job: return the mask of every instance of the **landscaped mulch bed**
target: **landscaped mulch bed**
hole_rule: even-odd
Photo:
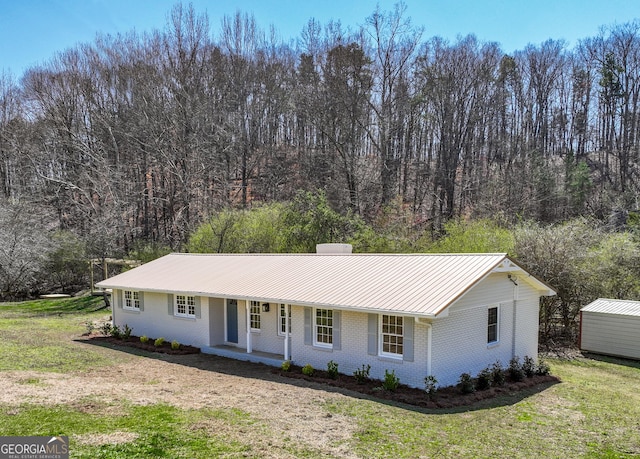
[[[513,395],[525,390],[539,386],[554,384],[561,381],[553,375],[535,375],[516,382],[507,380],[502,386],[492,387],[486,390],[478,390],[470,394],[463,394],[457,386],[440,387],[430,399],[424,390],[401,384],[395,391],[386,390],[382,389],[382,381],[371,379],[363,383],[358,382],[354,376],[339,374],[337,379],[332,379],[326,371],[315,370],[313,376],[303,375],[301,367],[291,365],[289,371],[275,368],[274,372],[284,377],[300,379],[324,384],[345,389],[380,399],[392,401],[431,409],[469,406],[481,401],[507,395]]]
[[[463,394],[457,386],[440,387],[435,394],[429,397],[423,389],[413,388],[401,383],[395,391],[386,390],[382,389],[382,381],[373,379],[361,382],[354,377],[340,373],[336,379],[331,378],[325,370],[314,370],[313,376],[308,376],[302,373],[302,368],[291,364],[289,371],[284,371],[279,368],[275,368],[270,371],[283,377],[303,380],[343,389],[380,399],[431,409],[442,409],[469,406],[481,401],[507,395],[514,395],[522,391],[540,386],[554,384],[561,381],[553,375],[536,375],[517,382],[506,380],[503,385],[483,390],[478,390],[470,394]],[[151,352],[156,352],[174,355],[200,354],[200,348],[180,344],[180,349],[171,349],[171,342],[165,342],[160,346],[155,346],[154,341],[151,337],[147,343],[142,343],[138,337],[118,338],[96,334],[91,334],[86,337],[91,340],[106,342],[114,345],[131,347]],[[251,363],[243,362],[248,365]]]
[[[90,335],[87,337],[91,340],[106,342],[116,345],[136,348],[151,352],[156,352],[174,355],[183,355],[200,353],[200,349],[196,347],[180,344],[179,349],[171,349],[171,341],[166,341],[160,346],[155,346],[155,340],[150,338],[148,342],[144,343],[141,342],[139,337],[131,336],[128,338],[117,338],[109,336],[97,335]]]

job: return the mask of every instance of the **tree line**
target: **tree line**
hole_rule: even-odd
[[[597,298],[640,300],[640,214],[633,211],[624,227],[615,228],[591,218],[580,217],[560,223],[550,224],[528,221],[507,225],[494,219],[453,219],[444,224],[443,236],[435,240],[428,234],[407,230],[411,214],[388,210],[382,220],[370,225],[355,213],[340,214],[331,209],[325,194],[299,193],[289,204],[273,203],[248,210],[226,210],[215,213],[190,236],[186,248],[191,253],[241,253],[260,252],[265,253],[314,252],[317,240],[344,241],[352,244],[354,253],[506,253],[531,273],[551,286],[557,295],[542,298],[540,310],[540,341],[543,346],[555,348],[575,343],[579,336],[579,310]]]
[[[360,251],[426,251],[445,243],[456,222],[493,220],[495,232],[531,229],[533,240],[569,235],[583,241],[587,230],[574,232],[574,222],[590,222],[590,237],[609,238],[635,218],[640,180],[640,21],[602,27],[596,36],[584,38],[570,50],[563,41],[550,39],[507,55],[496,42],[481,42],[471,34],[449,43],[412,23],[405,4],[386,12],[377,7],[357,29],[346,29],[338,22],[322,24],[311,18],[295,40],[282,41],[274,27],[265,32],[250,14],[239,12],[212,27],[207,16],[179,3],[168,14],[165,29],[103,37],[60,52],[16,78],[5,70],[0,75],[0,298],[14,298],[43,288],[81,286],[85,259],[129,254],[142,259],[168,250],[215,251],[312,251],[315,242],[353,242]],[[547,278],[550,268],[533,254],[572,259],[558,250],[517,250],[511,245],[499,249],[526,258],[544,280],[586,279],[584,272]],[[567,321],[574,319],[578,300],[567,300],[553,305]],[[573,249],[591,247],[576,266],[594,259],[598,244],[593,240]],[[635,288],[588,289],[635,298]],[[233,236],[239,227],[253,238]],[[281,229],[265,233],[261,226]],[[316,223],[301,224],[313,215]]]
[[[579,332],[579,310],[598,297],[640,300],[640,213],[632,212],[623,227],[613,227],[591,218],[581,217],[552,225],[525,220],[512,225],[493,219],[452,219],[444,224],[443,236],[435,240],[429,234],[412,229],[412,213],[397,207],[390,207],[373,223],[368,223],[355,212],[340,213],[332,208],[325,193],[299,191],[291,201],[284,203],[276,201],[249,209],[229,208],[214,212],[191,233],[182,249],[192,253],[314,253],[317,241],[337,241],[351,243],[355,253],[506,253],[531,273],[547,283],[558,293],[554,296],[542,298],[540,310],[540,342],[543,347],[555,348],[575,343]],[[77,293],[88,288],[90,244],[68,231],[59,231],[48,235],[42,216],[15,207],[11,213],[0,209],[0,300],[23,299],[47,292]],[[128,257],[145,263],[171,251],[171,247],[145,244],[129,252]],[[101,279],[102,269],[95,275]]]
[[[614,209],[635,209],[639,183],[640,55],[640,21],[612,26],[568,49],[562,41],[550,40],[506,55],[497,43],[481,43],[472,34],[450,43],[438,37],[426,39],[423,29],[413,25],[403,3],[391,11],[375,10],[358,30],[345,30],[337,21],[322,25],[311,18],[294,44],[262,30],[251,15],[239,12],[212,29],[206,15],[179,3],[169,13],[166,28],[148,33],[98,37],[95,41],[61,51],[44,64],[27,69],[18,82],[5,71],[0,81],[0,194],[5,202],[27,201],[47,209],[59,226],[89,237],[99,252],[127,251],[138,240],[160,242],[179,249],[193,229],[212,211],[292,199],[298,190],[324,190],[335,210],[351,210],[371,222],[385,206],[398,205],[410,211],[421,228],[438,234],[447,220],[463,215],[481,217],[491,215],[550,222],[586,215],[604,218]]]

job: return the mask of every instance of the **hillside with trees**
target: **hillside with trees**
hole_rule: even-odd
[[[637,215],[640,178],[640,21],[606,26],[571,49],[553,38],[507,55],[496,42],[481,42],[471,34],[450,43],[413,24],[403,3],[391,11],[373,10],[356,31],[310,19],[295,41],[282,41],[274,28],[267,34],[250,14],[240,12],[212,27],[207,16],[179,3],[168,14],[164,30],[103,37],[60,52],[17,77],[4,70],[0,75],[0,299],[21,298],[46,290],[72,290],[86,284],[86,259],[117,256],[152,257],[170,250],[211,251],[311,251],[316,242],[352,242],[358,251],[508,251],[562,293],[547,308],[568,327],[581,303],[599,295],[639,299]]]

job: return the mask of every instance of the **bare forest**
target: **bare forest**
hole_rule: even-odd
[[[481,43],[471,34],[450,43],[413,24],[403,3],[391,11],[373,10],[358,30],[344,29],[339,22],[322,24],[311,18],[298,37],[284,40],[273,25],[268,31],[243,11],[214,24],[190,6],[178,4],[168,13],[164,30],[104,37],[61,51],[45,63],[16,76],[5,70],[0,75],[0,213],[2,240],[0,278],[24,284],[28,274],[50,262],[52,246],[70,254],[80,244],[85,257],[123,256],[144,245],[184,251],[193,233],[214,214],[296,201],[301,192],[316,193],[339,215],[356,217],[376,231],[391,212],[403,216],[403,234],[436,240],[451,220],[488,218],[508,226],[525,220],[550,225],[582,217],[602,222],[637,209],[640,182],[640,21],[603,27],[595,37],[585,37],[571,50],[562,40],[549,40],[506,55],[499,43]],[[0,293],[5,297],[17,290],[5,280]]]

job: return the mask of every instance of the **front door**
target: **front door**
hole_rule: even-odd
[[[227,341],[233,343],[238,343],[238,321],[237,304],[237,300],[233,299],[226,299],[226,313]]]

